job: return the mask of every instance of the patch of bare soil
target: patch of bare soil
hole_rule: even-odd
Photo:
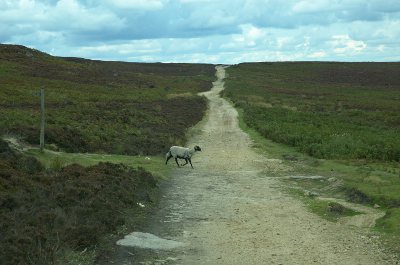
[[[194,170],[189,167],[177,168],[171,179],[167,183],[159,211],[154,216],[153,225],[144,231],[163,238],[183,243],[181,247],[170,250],[143,250],[131,247],[125,247],[124,251],[131,253],[120,259],[120,264],[310,264],[399,264],[380,249],[373,235],[365,228],[344,225],[329,222],[309,212],[302,203],[284,192],[280,180],[273,174],[280,170],[286,170],[280,160],[269,159],[255,152],[251,147],[251,138],[238,127],[238,113],[230,104],[219,96],[219,92],[223,90],[225,73],[224,67],[218,66],[216,74],[218,78],[211,91],[203,93],[209,101],[209,112],[198,133],[190,140],[190,145],[198,144],[203,150],[192,158]]]

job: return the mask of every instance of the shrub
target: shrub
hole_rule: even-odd
[[[372,203],[372,199],[369,197],[364,193],[356,188],[348,188],[346,191],[347,197],[350,202],[360,203],[367,204]]]
[[[262,63],[240,64],[227,69],[230,76],[226,81],[226,95],[239,107],[243,109],[245,122],[264,136],[274,141],[295,147],[300,151],[317,158],[338,159],[362,159],[386,161],[400,161],[400,137],[399,139],[400,110],[398,102],[400,81],[397,71],[399,63],[314,63]],[[330,73],[341,73],[334,76]]]
[[[31,166],[37,163],[31,158],[16,154],[0,141],[1,151],[10,152],[12,159],[0,157],[0,264],[53,264],[63,255],[63,251],[67,249],[83,250],[98,244],[100,239],[109,233],[116,231],[117,227],[124,224],[124,210],[133,208],[137,214],[143,214],[143,208],[136,206],[138,202],[150,204],[155,200],[155,193],[157,186],[157,181],[150,173],[141,168],[135,169],[127,167],[121,164],[101,163],[90,167],[85,167],[75,164],[64,167],[56,174],[51,171],[47,172]],[[28,170],[19,165],[29,165]]]

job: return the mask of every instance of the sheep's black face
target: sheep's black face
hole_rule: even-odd
[[[201,151],[201,148],[200,147],[196,145],[194,148],[195,151]]]

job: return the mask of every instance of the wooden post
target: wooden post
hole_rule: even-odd
[[[40,133],[40,148],[41,152],[43,152],[44,146],[44,139],[45,121],[45,100],[44,98],[45,96],[43,87],[40,92],[41,100],[41,116]]]

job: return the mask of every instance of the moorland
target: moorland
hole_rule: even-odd
[[[187,129],[202,119],[207,106],[206,100],[196,94],[210,88],[214,79],[214,66],[203,64],[178,64],[107,62],[77,58],[67,58],[57,57],[19,45],[0,45],[0,135],[6,140],[0,139],[0,264],[83,264],[93,262],[111,240],[107,237],[120,233],[122,229],[134,230],[143,223],[147,214],[158,199],[158,181],[167,173],[159,154],[165,154],[170,145],[185,144]],[[45,152],[38,151],[40,128],[40,98],[37,94],[42,87],[45,91]]]
[[[305,189],[312,190],[323,196],[342,197],[347,200],[380,208],[386,210],[386,215],[377,221],[376,230],[385,232],[398,238],[400,234],[399,224],[400,220],[400,73],[400,63],[353,63],[331,62],[278,62],[274,63],[244,63],[227,68],[228,77],[224,94],[239,110],[243,128],[249,132],[268,153],[291,164],[298,173],[327,176],[338,181],[339,185],[332,190],[318,180],[295,181]],[[322,217],[327,217],[326,202],[322,202],[323,206],[318,210]],[[307,204],[322,204],[315,200],[308,200]]]
[[[58,57],[18,45],[0,45],[0,148],[0,264],[90,264],[105,255],[114,241],[128,231],[135,231],[145,224],[152,208],[159,200],[159,181],[170,173],[163,163],[163,156],[170,145],[186,145],[188,129],[198,123],[206,113],[207,101],[196,94],[209,90],[215,78],[215,65],[109,62],[76,58]],[[327,192],[322,181],[310,179],[288,183],[324,196],[332,196],[382,209],[386,214],[373,229],[398,239],[400,235],[400,137],[400,63],[281,62],[269,63],[244,63],[228,67],[223,94],[238,110],[241,127],[253,138],[254,146],[263,150],[266,156],[282,160],[297,174],[318,175],[335,180],[339,185]],[[44,153],[38,150],[40,128],[40,101],[38,92],[42,87],[45,91],[46,121]],[[326,219],[328,203],[307,197],[303,198],[313,211]],[[281,177],[288,172],[275,172],[276,177]],[[330,220],[337,220],[337,216],[329,216]]]
[[[42,87],[45,91],[46,125],[46,143],[48,148],[70,152],[89,152],[137,155],[152,155],[161,153],[172,144],[181,144],[185,142],[185,129],[195,124],[201,119],[206,108],[206,102],[197,93],[209,89],[214,78],[214,69],[213,65],[191,64],[179,64],[106,62],[74,58],[55,57],[26,47],[14,45],[0,45],[0,116],[0,134],[13,136],[31,144],[38,144],[38,137],[40,117],[40,102],[37,93]]]

